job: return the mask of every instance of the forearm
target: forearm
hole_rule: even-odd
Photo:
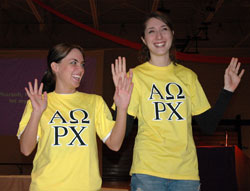
[[[30,119],[25,129],[20,138],[20,149],[22,153],[26,156],[27,156],[32,153],[37,143],[37,138],[38,126],[41,116],[42,115],[34,112],[32,112],[31,115]]]
[[[127,110],[125,109],[121,109],[117,108],[116,117],[116,121],[114,126],[112,130],[112,132],[110,136],[105,143],[111,150],[117,151],[119,150],[121,146],[125,135],[126,127]]]
[[[223,89],[220,94],[216,103],[212,108],[205,112],[199,115],[195,116],[194,117],[194,118],[197,122],[203,133],[207,134],[211,134],[215,131],[217,126],[223,115],[228,105],[233,93],[224,89]]]
[[[132,130],[134,123],[135,119],[134,116],[130,115],[127,113],[126,125],[125,138],[129,136],[132,131]],[[116,120],[116,115],[117,111],[116,110],[114,111],[113,120]]]

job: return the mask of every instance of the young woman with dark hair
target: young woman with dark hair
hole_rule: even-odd
[[[120,77],[114,96],[114,101],[117,105],[117,120],[113,121],[110,111],[101,96],[79,92],[75,89],[80,85],[81,80],[84,75],[84,66],[85,60],[83,51],[81,47],[77,45],[72,45],[63,43],[55,46],[48,52],[48,70],[40,86],[36,78],[33,86],[30,81],[25,89],[29,99],[20,122],[17,135],[20,140],[20,148],[22,153],[27,156],[37,147],[36,155],[33,162],[32,179],[30,187],[30,191],[95,191],[101,189],[101,178],[99,172],[96,133],[111,150],[117,151],[120,149],[124,136],[126,124],[126,114],[133,86],[132,81],[132,76],[121,79]]]
[[[208,133],[213,133],[233,93],[239,84],[245,70],[240,71],[240,64],[237,58],[232,58],[230,63],[225,72],[224,79],[224,86],[214,107],[211,107],[201,86],[195,73],[189,69],[177,63],[174,56],[174,30],[170,20],[167,16],[159,12],[154,12],[148,16],[143,24],[143,33],[141,37],[143,44],[140,57],[141,64],[133,69],[133,80],[134,86],[128,110],[128,117],[127,128],[131,128],[134,117],[138,118],[138,131],[135,141],[132,166],[130,172],[132,176],[131,183],[131,191],[150,191],[154,190],[161,191],[198,191],[200,186],[196,149],[193,138],[192,129],[192,116],[197,121],[203,132]],[[125,58],[118,57],[112,67],[113,81],[117,86],[119,77],[123,77],[126,72],[126,62]]]

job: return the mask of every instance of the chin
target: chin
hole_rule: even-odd
[[[75,89],[79,87],[81,85],[79,84],[74,86],[75,88]]]
[[[71,87],[72,89],[76,89],[81,85],[79,84],[72,84]]]

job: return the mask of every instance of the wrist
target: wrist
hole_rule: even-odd
[[[37,117],[41,117],[41,116],[43,112],[44,111],[33,110],[31,114],[32,116]]]
[[[123,112],[127,113],[127,111],[128,107],[117,106],[116,109],[117,112]]]
[[[224,86],[224,90],[226,90],[230,92],[234,92],[234,89],[229,87]]]

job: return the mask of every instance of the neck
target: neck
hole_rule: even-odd
[[[150,64],[157,66],[162,66],[160,67],[167,66],[171,63],[171,60],[169,56],[167,55],[161,56],[157,56],[151,55],[151,59],[149,61]]]
[[[56,85],[55,90],[56,93],[61,94],[71,94],[76,92],[76,89],[69,89],[60,87]]]

